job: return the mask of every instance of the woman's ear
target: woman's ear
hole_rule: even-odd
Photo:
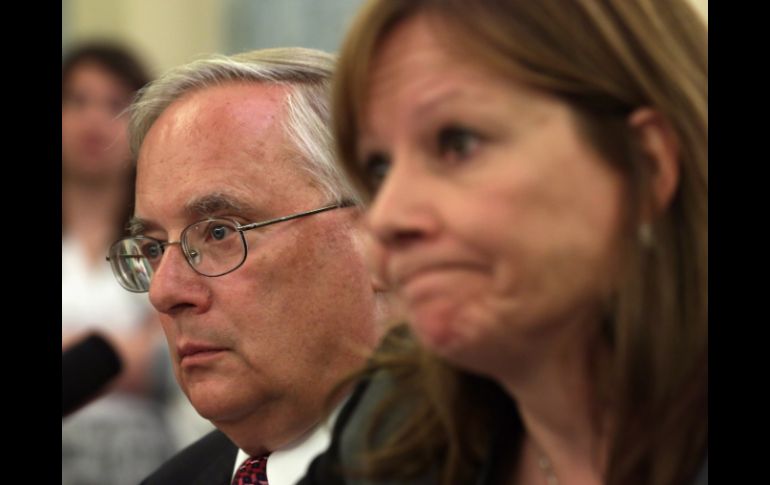
[[[628,123],[643,153],[645,162],[649,164],[648,169],[651,207],[643,207],[642,222],[651,222],[655,215],[664,212],[670,204],[678,186],[680,177],[680,143],[677,135],[669,121],[659,112],[651,108],[645,107],[636,110],[629,116]]]

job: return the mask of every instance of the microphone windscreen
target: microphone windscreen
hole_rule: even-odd
[[[67,415],[97,395],[122,369],[121,359],[111,345],[101,336],[94,334],[62,353],[62,417]]]

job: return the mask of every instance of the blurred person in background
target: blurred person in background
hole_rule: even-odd
[[[158,399],[163,383],[163,370],[156,362],[163,364],[159,324],[145,296],[128,293],[115,283],[104,254],[111,243],[122,235],[132,206],[135,169],[130,161],[127,138],[127,117],[122,114],[134,95],[149,79],[141,63],[123,47],[107,43],[88,43],[70,51],[63,60],[62,69],[62,350],[92,331],[98,331],[112,342],[123,360],[123,372],[109,390],[109,395],[91,404],[64,420],[62,430],[62,484],[134,484],[174,451]]]
[[[686,2],[675,0],[374,0],[367,5],[348,35],[340,55],[333,101],[335,134],[343,164],[371,200],[367,219],[374,241],[370,250],[373,269],[404,303],[409,330],[385,338],[391,343],[376,354],[364,381],[341,412],[330,449],[314,462],[303,484],[420,484],[677,485],[708,482],[708,205],[707,30]]]

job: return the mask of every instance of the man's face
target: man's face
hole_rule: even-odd
[[[211,278],[196,273],[186,261],[178,245],[168,247],[154,275],[149,292],[150,300],[160,314],[178,381],[195,408],[250,454],[278,448],[299,437],[319,419],[326,396],[337,381],[361,363],[366,350],[374,345],[378,336],[372,285],[359,248],[356,209],[337,209],[247,232],[248,256],[243,265],[227,275]],[[166,109],[151,128],[139,152],[135,216],[143,222],[141,234],[176,242],[187,225],[212,216],[228,218],[246,224],[320,207],[328,203],[296,161],[296,153],[286,138],[283,128],[287,87],[267,84],[230,84],[187,94]]]

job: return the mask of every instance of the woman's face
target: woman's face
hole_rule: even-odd
[[[62,95],[62,160],[65,167],[69,172],[90,177],[110,176],[125,170],[129,154],[127,135],[127,116],[118,116],[130,103],[132,93],[116,77],[96,63],[85,61],[73,68],[64,87]]]
[[[565,103],[492,73],[453,51],[444,38],[438,39],[425,17],[417,16],[399,25],[386,39],[374,60],[359,142],[359,160],[372,186],[379,184],[367,219],[374,238],[372,253],[376,273],[395,289],[405,305],[408,319],[422,342],[434,351],[466,367],[480,371],[540,348],[537,344],[579,332],[583,325],[595,322],[611,284],[622,215],[622,179],[578,133],[573,113]]]

